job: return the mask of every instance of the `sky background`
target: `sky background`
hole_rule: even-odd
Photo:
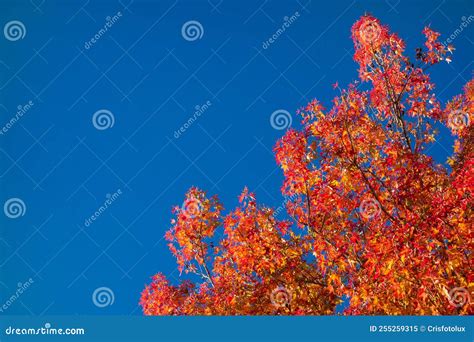
[[[0,5],[0,29],[14,19],[23,23],[26,35],[12,42],[0,31],[0,126],[4,126],[15,114],[17,107],[31,101],[35,104],[0,138],[0,205],[12,198],[22,199],[26,209],[23,216],[11,219],[0,210],[0,305],[4,303],[31,278],[35,282],[2,314],[142,314],[138,304],[140,293],[153,274],[163,272],[175,283],[179,272],[162,236],[170,228],[171,207],[182,204],[185,192],[195,185],[211,194],[218,194],[227,212],[236,206],[238,196],[246,185],[256,193],[260,202],[277,207],[284,201],[279,192],[283,177],[272,155],[273,145],[285,132],[273,128],[269,119],[275,110],[286,110],[292,115],[292,127],[301,127],[295,111],[315,97],[328,107],[336,93],[331,84],[338,82],[342,88],[357,77],[357,66],[352,59],[351,25],[364,13],[374,14],[406,40],[409,54],[423,43],[422,29],[426,24],[443,33],[443,39],[454,33],[465,19],[474,14],[474,1],[222,1],[218,0],[186,1],[40,1],[1,0]],[[444,101],[459,93],[472,74],[473,22],[454,39],[456,50],[451,64],[444,63],[430,71],[440,98]],[[451,150],[452,139],[447,129],[442,129],[438,140],[429,151],[439,162],[444,162]],[[94,125],[91,118],[99,110],[110,110],[114,119],[114,126],[100,131]],[[182,26],[193,19],[202,25],[202,36],[192,41],[183,38]],[[113,305],[97,306],[92,298],[95,290],[104,286],[114,298]],[[107,210],[86,228],[85,222],[110,196],[120,190],[120,194]],[[122,15],[88,50],[84,45],[119,11]],[[265,50],[263,44],[297,11],[300,16]],[[175,132],[209,100],[210,106],[176,139]]]

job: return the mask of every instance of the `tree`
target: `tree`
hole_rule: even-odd
[[[176,218],[166,236],[181,273],[193,273],[194,282],[186,281],[175,287],[161,274],[157,274],[143,292],[140,303],[146,315],[254,315],[267,314],[312,315],[334,314],[342,310],[346,314],[422,315],[427,314],[472,314],[474,310],[469,301],[474,279],[472,268],[472,193],[474,184],[473,129],[469,119],[474,109],[474,79],[467,83],[463,93],[442,106],[435,94],[427,69],[443,61],[449,62],[453,47],[445,46],[438,41],[439,34],[428,28],[424,29],[425,47],[417,49],[414,61],[404,55],[404,42],[374,17],[365,15],[351,27],[355,50],[354,59],[359,65],[359,80],[342,89],[335,85],[339,92],[328,111],[315,99],[300,111],[303,130],[289,129],[273,150],[284,174],[282,193],[286,198],[287,219],[277,220],[274,209],[258,204],[254,195],[245,188],[240,198],[240,206],[226,216],[222,215],[223,207],[216,197],[208,197],[204,191],[195,188],[189,189],[183,206],[174,209]],[[437,164],[428,153],[438,134],[434,126],[446,125],[454,136],[454,152],[445,165]]]

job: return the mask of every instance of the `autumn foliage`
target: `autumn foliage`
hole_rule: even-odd
[[[346,314],[435,315],[474,314],[474,308],[470,300],[474,284],[472,268],[472,194],[474,183],[473,126],[470,121],[474,108],[474,79],[467,83],[462,94],[441,105],[427,70],[441,62],[449,62],[453,47],[445,46],[438,41],[439,34],[428,28],[424,28],[425,46],[416,50],[412,59],[405,56],[405,43],[374,17],[364,16],[351,27],[355,50],[354,58],[359,66],[359,79],[343,89],[334,85],[338,93],[328,111],[315,99],[299,112],[302,118],[303,130],[290,129],[276,144],[274,152],[285,177],[281,190],[285,198],[285,214],[276,216],[275,209],[260,204],[246,188],[240,197],[240,207],[225,215],[217,197],[208,197],[204,191],[192,187],[187,194],[183,206],[175,208],[172,226],[166,235],[171,251],[176,258],[180,274],[188,273],[190,280],[174,286],[163,274],[156,274],[143,291],[140,303],[146,315],[260,315],[264,314],[305,315]],[[429,154],[441,126],[447,127],[454,137],[454,151],[445,164],[437,164]]]

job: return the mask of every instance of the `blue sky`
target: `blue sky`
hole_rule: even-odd
[[[34,104],[0,138],[0,203],[18,197],[26,205],[24,215],[17,218],[0,215],[0,304],[4,302],[32,277],[34,282],[4,312],[10,314],[141,314],[137,304],[141,290],[154,273],[163,272],[173,280],[178,274],[163,237],[170,224],[171,208],[182,203],[184,194],[191,185],[219,195],[227,211],[233,208],[244,185],[254,191],[261,202],[278,207],[283,200],[279,190],[282,178],[271,151],[275,142],[285,131],[273,129],[269,119],[275,110],[291,112],[293,127],[300,127],[294,111],[316,97],[329,107],[334,95],[333,82],[343,86],[357,78],[357,67],[352,58],[351,25],[366,12],[376,16],[407,40],[407,50],[412,52],[422,44],[422,28],[428,24],[448,37],[474,12],[474,3],[467,1],[217,1],[58,1],[7,1],[0,3],[0,23],[2,27],[15,20],[23,24],[19,37],[0,35],[0,123],[3,127],[15,114],[19,105]],[[441,99],[446,100],[459,92],[472,73],[473,28],[469,25],[453,40],[456,48],[452,63],[433,68],[431,73]],[[452,138],[443,128],[438,141],[430,151],[439,162],[444,162],[451,148]],[[102,308],[94,304],[92,293],[100,287],[108,287],[114,296],[113,304]],[[113,127],[97,130],[92,121],[94,113],[105,109],[114,118]],[[198,40],[184,39],[181,28],[189,21],[197,21],[201,25]],[[263,44],[296,12],[296,20],[265,50]],[[84,222],[105,203],[107,196],[114,198],[109,207],[86,227]],[[175,134],[192,116],[197,118],[177,139]],[[106,32],[99,31],[116,15]],[[196,105],[202,109],[206,103],[207,108],[195,116]]]

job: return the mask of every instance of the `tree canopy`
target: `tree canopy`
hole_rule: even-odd
[[[412,59],[405,55],[405,42],[374,17],[365,14],[353,26],[354,58],[359,66],[359,79],[344,88],[334,85],[338,93],[328,110],[316,99],[298,112],[302,119],[302,130],[289,129],[275,145],[274,153],[285,177],[281,190],[286,199],[286,219],[276,219],[275,210],[258,202],[254,194],[245,188],[240,197],[240,206],[225,215],[217,196],[209,196],[202,190],[192,187],[186,195],[184,204],[174,209],[175,218],[166,236],[181,273],[198,275],[175,286],[162,274],[155,275],[143,291],[140,303],[145,315],[323,315],[341,312],[345,314],[434,315],[473,314],[474,310],[469,301],[473,288],[472,250],[473,133],[470,117],[474,109],[474,80],[468,81],[461,94],[443,105],[438,98],[427,70],[442,62],[451,62],[452,46],[445,46],[438,39],[440,35],[428,27],[423,30],[426,40],[424,46],[414,51]],[[440,124],[448,127],[454,138],[453,153],[444,165],[437,163],[428,153],[438,134],[436,129]]]

